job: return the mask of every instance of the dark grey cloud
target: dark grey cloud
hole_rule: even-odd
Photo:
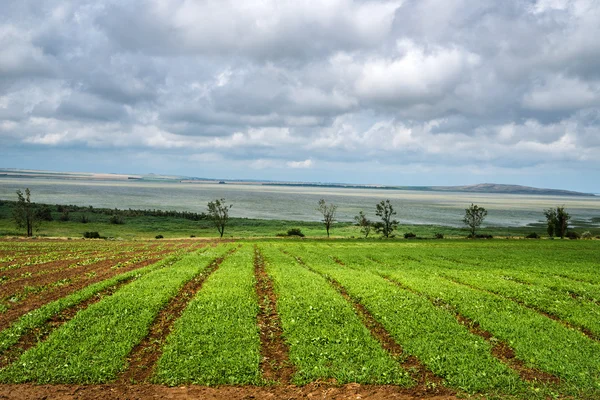
[[[600,5],[595,0],[479,0],[405,0],[259,1],[235,2],[231,1],[87,0],[4,0],[0,17],[0,141],[5,149],[49,149],[48,158],[65,148],[101,150],[106,154],[125,154],[145,165],[152,156],[175,162],[180,173],[218,161],[244,176],[250,171],[290,171],[310,177],[336,167],[339,180],[354,180],[350,165],[359,161],[364,172],[385,173],[389,182],[400,171],[443,174],[470,174],[478,168],[491,174],[537,167],[552,176],[581,167],[589,171],[600,171]]]

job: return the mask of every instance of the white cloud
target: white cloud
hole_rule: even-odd
[[[311,159],[307,159],[303,161],[289,161],[285,164],[290,168],[301,169],[310,168],[312,167],[314,163]]]

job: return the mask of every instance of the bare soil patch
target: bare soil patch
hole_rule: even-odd
[[[189,400],[198,399],[208,400],[267,399],[277,400],[310,399],[327,399],[336,400],[359,399],[382,400],[386,399],[405,400],[423,399],[436,400],[455,400],[459,398],[452,395],[429,395],[423,396],[395,386],[375,386],[355,384],[349,384],[341,386],[332,386],[316,383],[301,387],[289,385],[259,387],[251,386],[238,387],[226,386],[221,387],[185,386],[172,388],[158,385],[125,385],[121,384],[103,385],[35,385],[31,384],[9,385],[0,385],[0,399],[23,400],[55,399],[66,400],[76,399],[81,400],[112,400],[157,399]]]
[[[274,291],[272,283],[265,269],[265,264],[262,255],[255,245],[254,250],[255,254],[254,261],[256,281],[257,280],[256,288],[259,304],[258,325],[260,330],[261,350],[261,359],[260,366],[264,379],[268,381],[275,381],[281,383],[289,383],[295,370],[289,359],[289,349],[283,337],[283,331],[280,319],[276,309],[277,301],[277,297]]]

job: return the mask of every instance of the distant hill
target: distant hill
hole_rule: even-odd
[[[462,186],[436,186],[430,187],[432,191],[447,191],[462,192],[485,193],[523,194],[551,195],[558,196],[595,196],[594,194],[563,190],[539,188],[524,186],[503,184],[483,183],[479,184]]]
[[[280,182],[276,183],[263,183],[264,185],[281,186],[294,186],[317,187],[366,189],[399,190],[406,190],[436,192],[459,192],[482,193],[513,194],[545,195],[560,196],[595,196],[595,194],[555,189],[549,189],[515,185],[485,183],[481,184],[458,186],[393,186],[371,185],[358,185],[330,183],[295,183]]]

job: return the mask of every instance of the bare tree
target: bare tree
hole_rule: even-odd
[[[219,232],[221,238],[223,237],[224,231],[229,218],[229,210],[233,205],[225,205],[225,199],[221,198],[208,203],[208,218],[213,221]]]
[[[317,210],[323,215],[323,222],[325,226],[328,239],[330,236],[330,229],[335,220],[335,215],[337,208],[337,206],[333,204],[327,204],[324,199],[319,199],[318,206]]]
[[[367,219],[367,218],[363,211],[360,211],[358,215],[354,217],[355,223],[355,225],[360,227],[361,232],[365,235],[366,239],[371,231],[373,225],[371,220]]]
[[[17,202],[13,211],[13,217],[18,228],[26,228],[27,236],[29,237],[33,236],[33,229],[39,227],[40,220],[37,215],[34,205],[30,200],[30,188],[25,188],[25,194],[19,190],[16,191],[18,198]]]
[[[475,237],[476,230],[481,224],[487,215],[487,211],[485,208],[477,206],[472,203],[470,207],[465,210],[465,215],[463,219],[463,223],[469,227],[471,233],[470,237]]]
[[[385,238],[393,237],[393,231],[398,227],[398,221],[392,218],[397,214],[390,202],[389,198],[388,200],[382,201],[376,205],[376,215],[380,217],[382,221],[378,222],[374,225],[377,232],[381,233]]]

